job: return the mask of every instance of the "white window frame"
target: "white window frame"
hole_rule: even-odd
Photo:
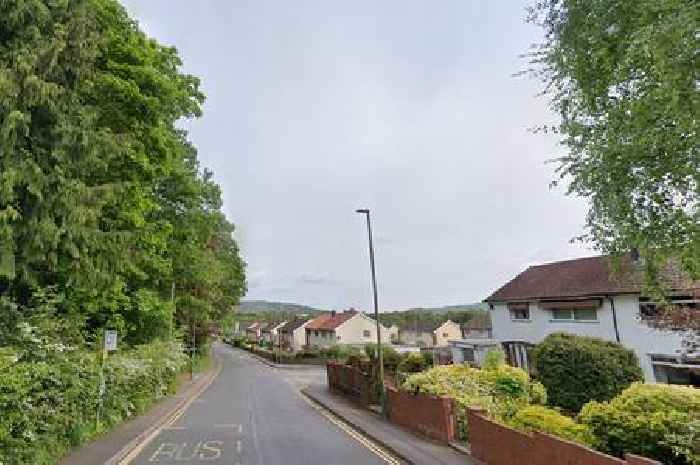
[[[555,309],[551,309],[551,317],[550,321],[557,323],[563,322],[570,323],[597,323],[600,321],[598,313],[598,309],[584,308],[557,308]],[[595,314],[595,318],[593,319],[576,318],[576,311],[593,311]],[[570,318],[556,318],[555,316],[556,312],[561,312],[564,311],[570,311]]]

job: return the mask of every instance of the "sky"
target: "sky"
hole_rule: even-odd
[[[300,303],[328,309],[372,308],[366,224],[355,208],[371,208],[380,308],[386,310],[476,302],[482,300],[529,265],[595,254],[571,239],[583,233],[586,209],[584,200],[565,196],[565,186],[550,188],[557,164],[548,161],[566,153],[553,135],[532,134],[531,127],[557,121],[534,78],[512,76],[528,64],[521,56],[542,32],[524,21],[527,1],[401,0],[296,0],[123,0],[123,4],[148,35],[179,50],[185,72],[198,76],[207,97],[202,118],[184,123],[204,165],[213,170],[223,192],[225,213],[236,225],[236,237],[247,265],[248,298]]]

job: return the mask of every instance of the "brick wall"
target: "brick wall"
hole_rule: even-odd
[[[447,443],[452,442],[455,437],[455,403],[453,399],[446,397],[438,397],[421,394],[415,395],[389,387],[387,393],[389,420],[394,423],[435,440]]]
[[[545,434],[536,432],[532,434],[524,433],[496,423],[484,417],[479,409],[469,409],[468,416],[470,443],[472,456],[488,465],[553,465],[557,464],[576,465],[663,465],[659,462],[641,457],[629,455],[623,460],[595,451],[580,445]]]
[[[326,366],[327,372],[328,385],[330,389],[343,394],[366,405],[378,402],[378,398],[375,388],[375,384],[372,379],[371,375],[356,367],[333,362],[328,362]]]

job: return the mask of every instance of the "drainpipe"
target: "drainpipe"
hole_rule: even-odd
[[[618,326],[616,311],[613,298],[609,295],[608,294],[607,298],[610,304],[612,312],[613,317],[613,321],[615,332],[616,339],[617,343],[621,343],[620,336]]]

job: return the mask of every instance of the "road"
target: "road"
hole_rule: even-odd
[[[383,451],[373,452],[375,446],[301,396],[299,389],[308,383],[325,381],[325,372],[318,368],[292,369],[275,369],[263,364],[248,353],[217,344],[214,349],[223,364],[222,370],[209,387],[192,403],[178,420],[160,431],[148,445],[131,461],[129,465],[224,465],[368,465],[398,463],[390,458],[382,458]]]

